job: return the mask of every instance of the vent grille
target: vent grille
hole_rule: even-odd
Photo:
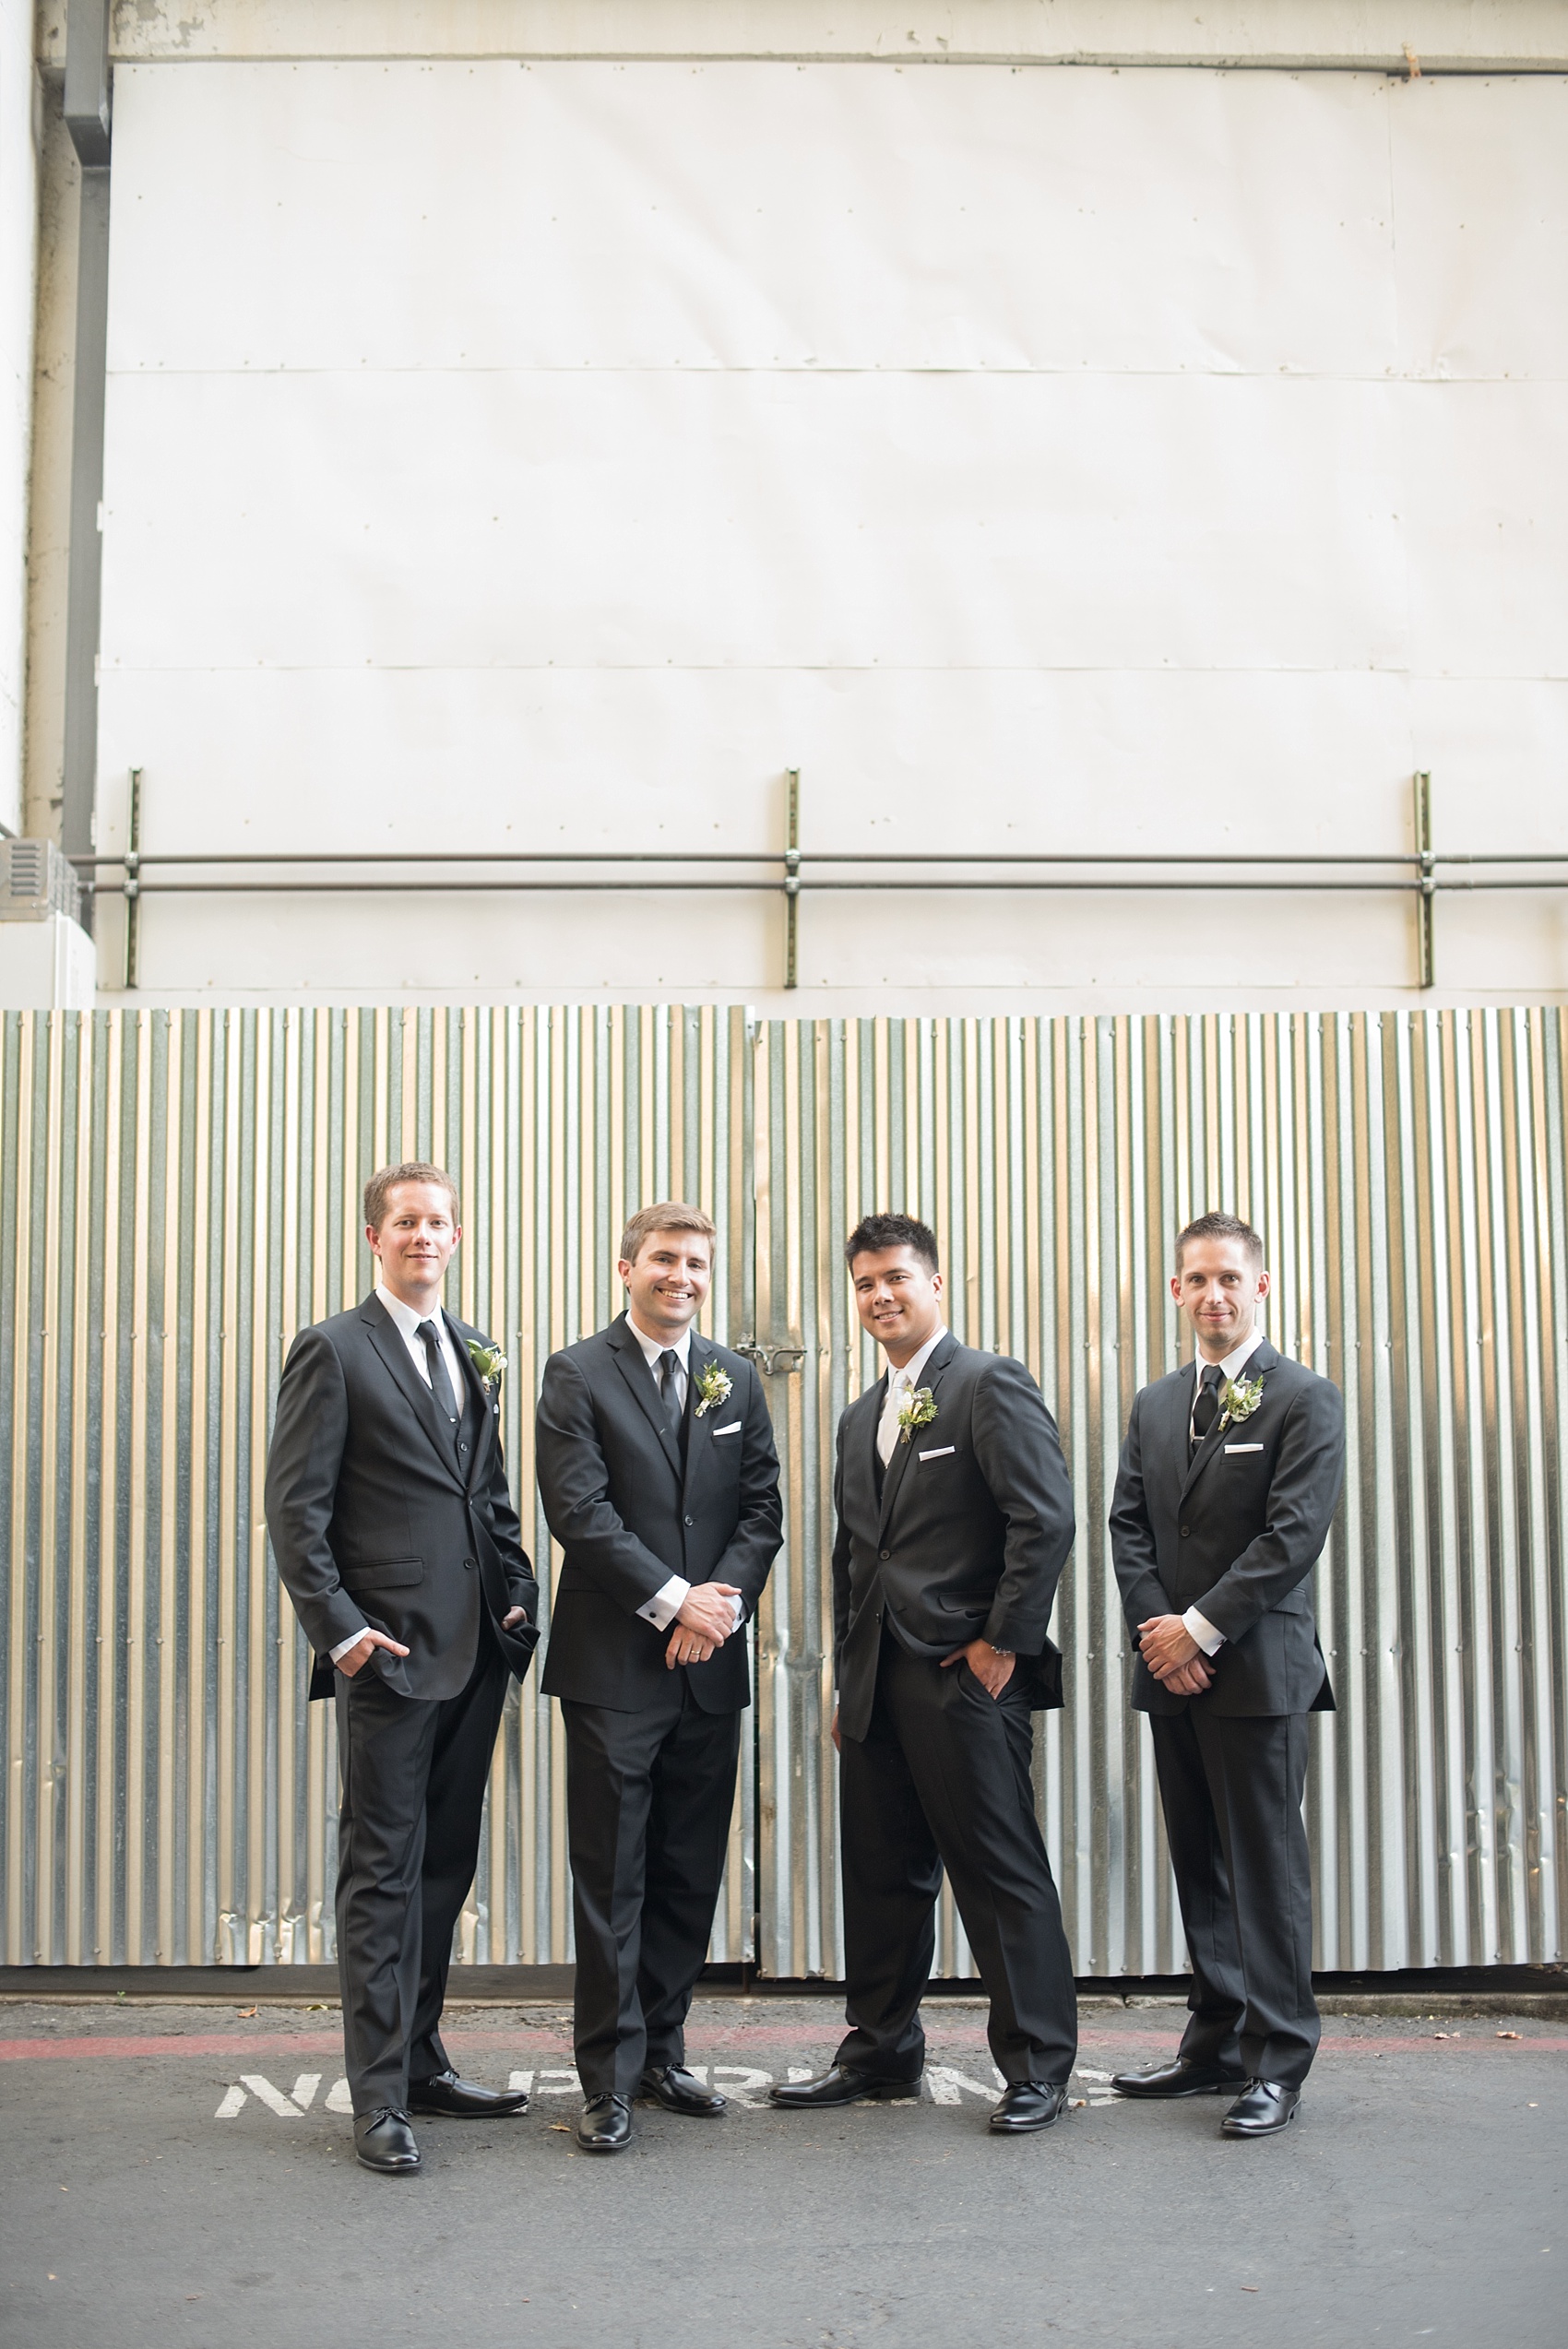
[[[51,841],[22,838],[0,842],[0,920],[42,922],[53,912],[63,913],[74,920],[80,920],[81,889],[71,863]]]

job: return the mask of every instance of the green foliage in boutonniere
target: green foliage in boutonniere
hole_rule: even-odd
[[[468,1341],[468,1350],[487,1396],[493,1394],[502,1374],[507,1367],[507,1357],[499,1347],[484,1345],[477,1341]]]
[[[1251,1418],[1259,1406],[1263,1398],[1264,1384],[1262,1375],[1249,1382],[1244,1379],[1223,1382],[1220,1387],[1218,1429],[1222,1430],[1228,1426],[1240,1423]]]
[[[727,1400],[732,1390],[732,1381],[717,1361],[708,1361],[696,1381],[696,1393],[699,1398],[695,1407],[695,1417],[699,1418],[711,1409]]]
[[[898,1403],[897,1418],[901,1441],[909,1443],[915,1430],[932,1424],[938,1414],[930,1387],[921,1387],[905,1393]]]

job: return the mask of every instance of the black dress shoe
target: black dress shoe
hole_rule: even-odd
[[[638,2094],[653,2099],[670,2112],[695,2117],[717,2117],[727,2111],[728,2100],[720,2094],[705,2089],[695,2076],[684,2067],[673,2065],[644,2071]]]
[[[1201,2063],[1179,2056],[1174,2061],[1138,2071],[1129,2071],[1113,2074],[1111,2084],[1115,2093],[1130,2098],[1165,2099],[1211,2094],[1232,2093],[1248,2085],[1244,2076],[1215,2063]]]
[[[410,2174],[421,2167],[421,2154],[406,2113],[393,2108],[384,2108],[354,2118],[354,2135],[357,2158],[365,2167],[386,2174]]]
[[[787,2108],[817,2109],[846,2106],[861,2099],[915,2097],[919,2092],[919,2079],[901,2081],[836,2064],[822,2075],[803,2082],[775,2084],[769,2092],[773,2104]]]
[[[529,2103],[526,2091],[499,2091],[462,2080],[451,2069],[410,2086],[410,2108],[412,2112],[467,2118],[493,2118],[524,2112]]]
[[[613,2153],[624,2149],[632,2140],[631,2099],[623,2095],[605,2094],[588,2099],[576,2128],[576,2141],[583,2150],[598,2153]]]
[[[1253,2138],[1284,2130],[1297,2116],[1301,2102],[1301,2091],[1290,2087],[1257,2079],[1248,2081],[1221,2123],[1221,2134],[1233,2138]]]
[[[997,2133],[1025,2133],[1043,2130],[1054,2124],[1067,2107],[1068,2097],[1067,2086],[1032,2082],[1010,2082],[988,2119],[988,2130]]]

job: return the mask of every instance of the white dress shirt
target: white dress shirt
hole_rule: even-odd
[[[901,1369],[888,1367],[887,1390],[877,1432],[877,1450],[884,1467],[888,1465],[899,1438],[898,1409],[904,1395],[920,1385],[921,1375],[932,1353],[949,1333],[943,1324]]]
[[[378,1284],[376,1295],[401,1336],[416,1371],[427,1387],[432,1383],[424,1343],[418,1334],[426,1317]],[[454,1335],[442,1309],[438,1307],[434,1314],[440,1347],[454,1397],[461,1410],[464,1393],[464,1374]],[[359,1630],[328,1651],[333,1663],[363,1638],[366,1626],[362,1625]]]
[[[675,1384],[678,1407],[683,1413],[688,1393],[691,1325],[674,1344],[647,1335],[627,1312],[627,1324],[644,1355],[656,1383],[659,1382],[659,1358],[667,1349],[676,1355]],[[675,1620],[692,1587],[688,1580],[674,1574],[636,1612],[662,1632]],[[738,1597],[732,1601],[734,1629],[739,1629],[744,1619],[744,1602]]]
[[[1183,1626],[1203,1652],[1212,1658],[1225,1643],[1224,1638],[1195,1608],[1189,1607],[1182,1615]],[[1255,1330],[1218,1365],[1223,1382],[1233,1382],[1264,1340],[1262,1332]],[[1202,1372],[1208,1365],[1201,1355],[1195,1362],[1192,1402],[1194,1406]]]

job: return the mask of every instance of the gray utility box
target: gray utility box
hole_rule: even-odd
[[[0,922],[45,922],[55,913],[79,923],[81,908],[81,890],[73,866],[52,841],[15,838],[0,842]]]

